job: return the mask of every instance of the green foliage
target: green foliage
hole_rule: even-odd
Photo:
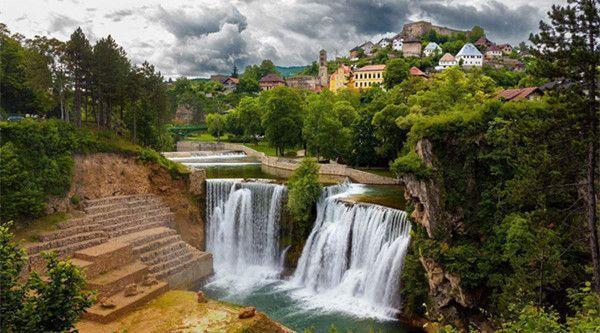
[[[259,100],[263,110],[262,119],[262,124],[265,131],[265,138],[271,145],[277,149],[279,155],[283,155],[286,148],[291,148],[301,143],[302,139],[302,128],[304,108],[303,98],[297,90],[283,86],[279,86],[260,94]]]
[[[321,190],[321,185],[319,181],[318,171],[319,167],[315,160],[308,158],[304,158],[288,181],[288,198],[287,207],[294,219],[299,224],[300,234],[294,235],[303,239],[310,230],[310,222],[317,202],[320,196]]]
[[[398,176],[407,175],[412,175],[416,177],[416,179],[423,180],[428,178],[432,176],[432,172],[431,168],[427,167],[418,155],[414,151],[410,151],[410,152],[403,156],[399,157],[392,163],[391,168]]]
[[[409,75],[410,64],[403,58],[395,58],[388,61],[386,65],[383,75],[384,79],[384,85],[387,89],[391,89],[391,88],[407,79]]]
[[[55,254],[43,254],[46,261],[47,281],[43,279],[35,272],[31,273],[24,284],[20,279],[20,274],[25,262],[25,253],[12,241],[13,237],[9,230],[10,223],[0,226],[0,272],[0,316],[2,320],[2,332],[56,332],[71,331],[79,317],[85,310],[93,304],[93,298],[89,292],[84,291],[85,281],[83,273],[75,266],[68,262],[59,261]]]
[[[212,113],[206,116],[206,123],[208,127],[208,132],[212,135],[216,137],[218,142],[220,142],[220,138],[224,133],[225,128],[226,124],[226,119],[224,115]]]
[[[346,153],[350,134],[349,131],[345,129],[333,108],[334,107],[332,94],[328,93],[310,95],[307,99],[307,113],[305,117],[302,133],[308,149],[318,157],[323,156],[323,157],[333,159]]]

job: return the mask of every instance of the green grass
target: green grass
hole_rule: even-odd
[[[257,144],[250,143],[244,144],[245,146],[255,150],[259,152],[265,153],[268,156],[273,156],[273,157],[277,156],[276,151],[277,150],[273,147],[269,146],[267,142],[262,141]]]
[[[65,212],[58,212],[32,220],[13,224],[12,231],[16,241],[33,242],[39,241],[39,235],[42,233],[52,231],[58,229],[58,223],[67,220],[69,217]]]
[[[390,169],[376,168],[356,168],[359,170],[367,172],[380,176],[395,178],[396,177],[395,173],[389,170]]]
[[[185,140],[195,141],[210,142],[216,142],[217,138],[206,132],[201,132],[203,133],[199,133],[186,137]],[[225,135],[221,137],[221,141],[225,141],[224,142],[228,141],[229,137],[228,135]]]

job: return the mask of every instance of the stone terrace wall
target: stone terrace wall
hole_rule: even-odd
[[[298,166],[296,160],[268,156],[264,154],[241,144],[221,142],[223,143],[180,141],[177,144],[177,152],[194,151],[225,151],[229,150],[242,151],[247,155],[252,157],[256,157],[260,159],[264,171],[283,177],[288,177]],[[366,184],[379,185],[387,185],[400,184],[399,180],[393,178],[376,175],[368,172],[357,170],[342,164],[320,164],[320,168],[319,173],[322,181],[327,182],[334,182],[348,178],[355,182]]]

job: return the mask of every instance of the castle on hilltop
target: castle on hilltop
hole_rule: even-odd
[[[436,31],[439,35],[450,35],[454,33],[467,33],[470,31],[454,29],[434,25],[430,22],[426,21],[418,21],[416,22],[408,23],[403,26],[403,31],[399,34],[404,38],[417,38],[427,33],[432,30]]]

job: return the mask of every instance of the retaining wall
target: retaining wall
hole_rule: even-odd
[[[259,158],[261,162],[263,171],[285,178],[289,177],[298,165],[297,160],[267,156],[266,154],[257,151],[241,144],[221,142],[222,143],[208,142],[178,141],[177,146],[177,152],[206,151],[241,151],[250,156]],[[400,184],[399,180],[394,178],[381,176],[349,167],[343,164],[320,164],[319,174],[322,182],[337,182],[346,178],[358,183],[378,185],[389,185]]]

